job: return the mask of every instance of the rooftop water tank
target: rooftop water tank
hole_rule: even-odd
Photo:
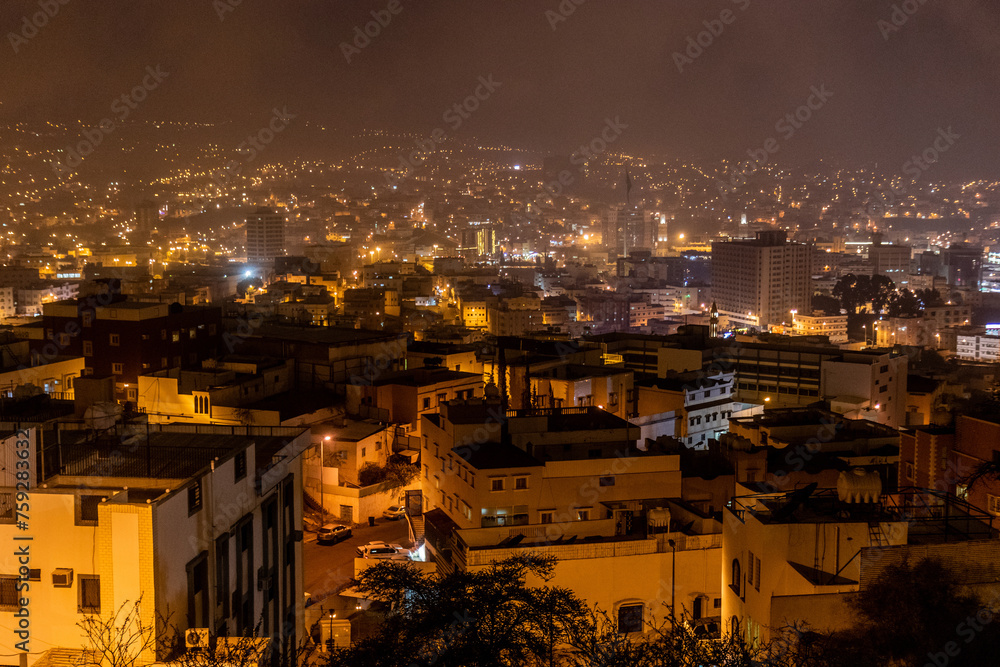
[[[869,471],[862,468],[855,468],[848,471],[842,471],[838,477],[837,486],[839,501],[847,503],[877,503],[880,499],[882,488],[882,482],[878,473],[874,471]]]

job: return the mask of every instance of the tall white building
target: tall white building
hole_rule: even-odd
[[[807,245],[788,242],[785,231],[762,231],[756,233],[756,239],[740,239],[712,244],[712,272],[713,298],[717,304],[723,324],[732,327],[755,327],[761,329],[792,322],[792,311],[811,313],[810,249]]]
[[[254,264],[273,263],[275,257],[285,256],[285,218],[284,214],[276,212],[269,208],[262,207],[246,217],[246,250],[248,264]]]
[[[24,429],[0,441],[0,542],[10,547],[0,559],[0,627],[18,628],[20,609],[29,609],[30,631],[27,641],[10,630],[0,633],[0,653],[7,656],[6,664],[32,665],[51,649],[78,650],[88,642],[78,623],[90,614],[111,622],[118,610],[137,605],[141,626],[159,630],[156,649],[141,650],[138,666],[166,657],[171,649],[162,619],[182,630],[201,627],[216,635],[269,637],[275,650],[291,650],[305,634],[302,553],[302,452],[310,445],[308,429],[255,427],[245,436],[232,428],[203,425],[198,434],[167,424],[99,434],[62,424],[58,441],[49,434],[45,451],[36,457],[37,429]],[[27,460],[31,477],[45,481],[43,485],[30,484],[30,513],[22,526],[15,521],[15,460]],[[14,554],[14,544],[27,548],[20,558]],[[15,451],[29,451],[29,458],[15,458]]]

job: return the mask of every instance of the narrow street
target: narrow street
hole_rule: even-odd
[[[303,545],[304,589],[310,597],[311,605],[321,605],[325,613],[333,609],[341,619],[354,611],[353,603],[336,595],[354,577],[354,563],[356,556],[356,547],[372,541],[383,541],[407,547],[412,546],[408,538],[408,527],[405,519],[393,520],[378,518],[374,527],[363,525],[353,527],[353,536],[342,542],[331,545],[321,545],[316,542],[316,534],[307,531]]]

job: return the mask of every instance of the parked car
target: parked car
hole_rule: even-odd
[[[361,557],[368,559],[388,559],[401,560],[397,557],[402,555],[404,559],[407,558],[404,549],[402,552],[393,545],[384,545],[378,546],[366,547]]]
[[[364,557],[366,549],[374,547],[379,547],[390,546],[383,541],[372,541],[364,545],[360,545],[356,548],[356,552],[359,557]]]
[[[408,550],[399,544],[392,544],[381,541],[372,541],[367,544],[357,547],[356,550],[358,557],[365,558],[369,558],[373,557],[382,558],[392,557],[395,554],[401,554],[408,558]]]
[[[339,524],[325,524],[319,530],[317,536],[317,542],[320,544],[335,544],[352,536],[352,529],[347,526]]]
[[[393,505],[383,512],[383,517],[387,519],[394,520],[402,518],[406,513],[404,506]]]

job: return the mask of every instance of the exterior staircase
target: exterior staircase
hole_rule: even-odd
[[[405,515],[409,526],[409,536],[412,543],[415,547],[422,543],[424,540],[424,534],[425,520],[423,515],[412,516],[408,513]]]

